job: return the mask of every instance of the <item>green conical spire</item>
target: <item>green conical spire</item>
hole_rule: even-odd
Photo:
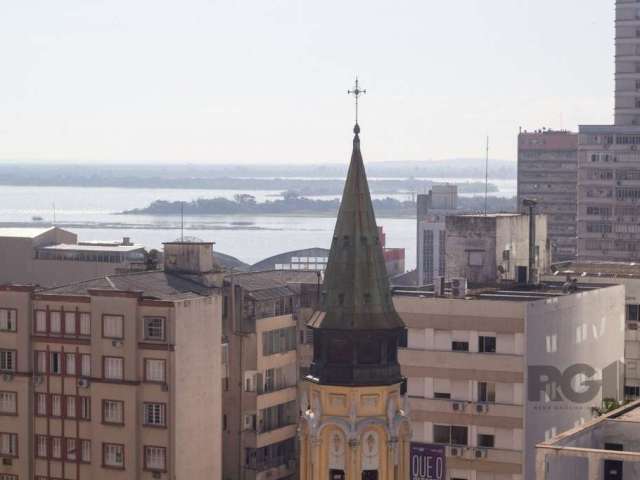
[[[356,122],[354,129],[353,149],[350,164],[335,228],[323,285],[323,297],[320,314],[314,316],[310,324],[312,328],[342,330],[386,330],[404,328],[404,324],[394,309],[391,297],[383,252],[378,232],[360,147],[359,126]]]

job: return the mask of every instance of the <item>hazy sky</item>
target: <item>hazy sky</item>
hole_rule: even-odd
[[[362,143],[367,161],[418,160],[482,156],[487,132],[491,137],[491,157],[515,159],[517,127],[575,128],[578,123],[610,123],[613,115],[614,0],[368,0],[364,1],[179,0],[23,0],[1,2],[0,24],[0,160],[123,162],[244,162],[342,162],[348,157],[353,119],[352,102],[346,94],[357,72],[368,92],[361,104]]]

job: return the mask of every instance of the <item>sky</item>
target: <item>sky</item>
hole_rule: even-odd
[[[490,135],[491,158],[515,160],[518,129],[555,128],[576,129],[579,124],[613,122],[614,0],[212,0],[23,0],[2,3],[0,22],[0,161],[123,163],[336,163],[349,158],[354,101],[347,94],[357,73],[367,93],[361,100],[360,120],[363,151],[367,161],[422,161],[483,156],[486,136]]]

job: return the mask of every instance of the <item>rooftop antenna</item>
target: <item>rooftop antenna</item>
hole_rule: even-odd
[[[488,175],[489,153],[489,136],[487,136],[486,141],[486,147],[485,170],[485,187],[484,210],[484,215],[487,216],[488,210],[487,204],[488,200]]]
[[[180,204],[181,208],[181,242],[184,242],[184,202],[183,200]]]

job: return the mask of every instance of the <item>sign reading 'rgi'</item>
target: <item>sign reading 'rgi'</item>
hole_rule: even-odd
[[[446,455],[445,446],[419,443],[412,442],[410,450],[410,461],[411,475],[410,480],[444,480],[446,476]]]

